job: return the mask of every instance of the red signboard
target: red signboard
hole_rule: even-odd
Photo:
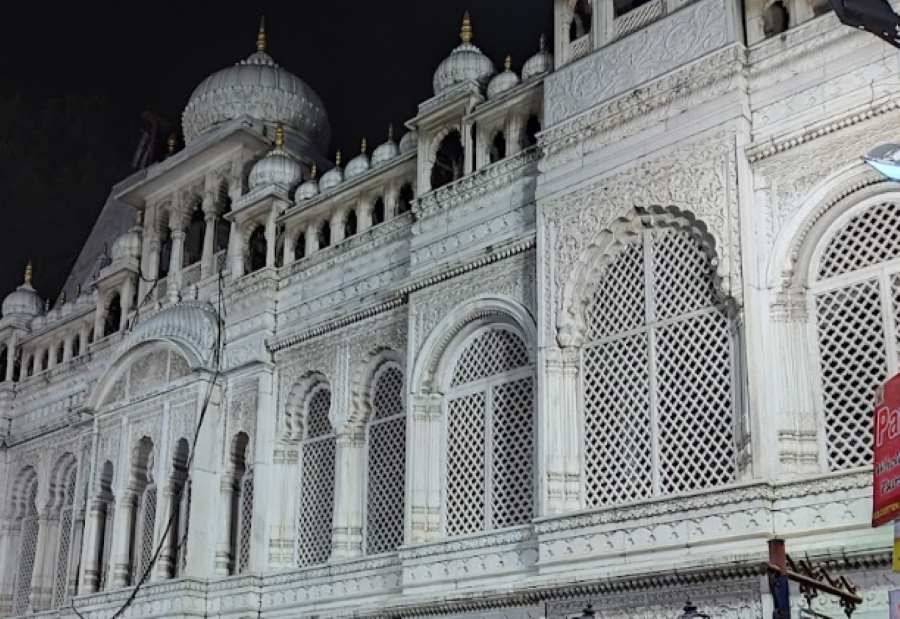
[[[874,432],[873,453],[873,511],[872,526],[878,526],[900,517],[900,373],[887,381],[877,394],[873,428]]]

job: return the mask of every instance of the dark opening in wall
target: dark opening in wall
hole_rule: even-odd
[[[202,210],[201,205],[198,200],[193,209],[187,229],[185,239],[184,254],[185,258],[184,262],[184,266],[192,265],[200,261],[202,257],[203,241],[205,226],[204,214]]]
[[[214,245],[216,253],[227,249],[230,235],[230,223],[225,219],[225,215],[231,212],[231,199],[227,182],[223,181],[220,185],[219,189],[218,208],[218,214],[216,220]]]
[[[614,0],[614,17],[619,17],[647,3],[656,0]]]
[[[385,218],[385,204],[382,197],[378,197],[372,205],[371,214],[371,221],[373,226],[384,222]]]
[[[330,224],[327,219],[320,223],[318,230],[318,248],[323,249],[329,247],[331,242]]]
[[[280,267],[284,266],[284,245],[285,227],[283,223],[277,225],[275,239],[275,266]]]
[[[499,131],[494,134],[489,151],[489,159],[492,164],[506,157],[506,137],[502,131]]]
[[[402,214],[411,210],[414,197],[414,192],[411,183],[405,183],[401,188],[398,196],[397,211],[398,214]]]
[[[578,0],[572,10],[572,16],[569,26],[569,41],[572,42],[586,35],[591,31],[592,19],[592,8],[589,0]]]
[[[8,353],[7,348],[4,346],[0,348],[0,383],[6,380],[7,367],[8,363]]]
[[[541,130],[541,125],[540,121],[536,115],[531,115],[527,121],[523,138],[522,148],[527,148],[536,144],[537,144],[537,135]]]
[[[789,21],[789,14],[787,9],[781,0],[777,0],[769,5],[765,10],[763,14],[763,31],[766,38],[771,37],[783,33],[788,29]]]
[[[159,263],[158,278],[166,278],[169,272],[172,247],[172,243],[171,232],[167,225],[160,230]]]
[[[357,218],[355,210],[351,209],[345,214],[344,221],[344,238],[349,238],[357,233]]]
[[[64,357],[64,343],[60,342],[56,348],[55,359],[55,364],[59,364],[63,363]]]
[[[103,335],[105,337],[118,331],[120,326],[121,316],[121,302],[119,294],[115,293],[107,304],[104,320]]]
[[[306,247],[306,237],[304,232],[300,232],[295,239],[294,247],[295,261],[305,257]]]
[[[438,148],[434,164],[431,171],[431,189],[436,189],[461,178],[464,170],[464,151],[459,131],[453,129],[443,139]]]
[[[249,238],[248,245],[248,272],[254,272],[263,268],[266,266],[266,262],[267,244],[264,227],[261,224],[254,229]]]
[[[72,358],[76,358],[80,356],[81,352],[80,346],[81,346],[80,336],[77,335],[73,337],[71,348],[72,346]]]

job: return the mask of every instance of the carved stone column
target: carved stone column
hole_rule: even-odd
[[[112,588],[120,588],[129,584],[131,574],[130,551],[133,541],[131,537],[132,524],[135,517],[134,506],[137,496],[137,490],[129,487],[123,495],[122,500],[117,500],[114,522],[114,531],[113,540],[114,546],[111,556],[111,574]]]
[[[185,233],[183,227],[178,223],[177,227],[173,227],[171,233],[172,244],[169,273],[167,277],[168,281],[167,291],[167,295],[169,303],[177,303],[180,297],[180,293],[182,282],[182,273]]]
[[[58,528],[58,520],[53,518],[46,511],[39,514],[38,520],[39,526],[35,550],[32,577],[30,598],[31,608],[35,611],[43,610],[49,607],[52,594],[52,569],[48,569],[48,564],[52,562],[51,556],[55,556],[55,537],[54,533]]]
[[[7,343],[6,375],[2,378],[6,381],[12,381],[14,377],[14,367],[16,356],[16,350],[18,343],[17,333],[13,332],[10,337]]]
[[[85,354],[90,343],[89,340],[89,329],[85,326],[81,328],[79,333],[79,337],[80,345],[79,346],[80,354]]]
[[[100,551],[99,542],[103,533],[103,518],[105,507],[104,503],[99,499],[95,498],[91,500],[87,515],[83,539],[84,545],[81,576],[82,589],[84,593],[93,593],[98,591],[101,578]],[[109,539],[104,541],[109,544]]]
[[[283,255],[284,265],[292,264],[296,260],[295,251],[295,242],[296,236],[292,234],[288,234],[286,230],[283,240]]]
[[[272,208],[265,222],[266,252],[266,267],[271,268],[276,267],[276,253],[277,233],[276,222],[277,212],[275,208]]]
[[[134,294],[134,283],[130,277],[128,277],[122,283],[120,291],[120,319],[119,330],[123,331],[127,325],[129,314],[132,309],[132,305]]]
[[[232,222],[229,238],[229,244],[228,255],[231,266],[231,276],[232,280],[236,280],[240,278],[244,275],[244,256],[243,254],[244,244],[241,231],[236,222]]]
[[[334,245],[340,242],[344,239],[344,217],[346,210],[340,209],[333,214],[330,222],[331,232],[330,237],[331,245]]]
[[[72,337],[67,335],[63,341],[63,363],[68,362],[72,357]]]
[[[774,406],[768,408],[775,411],[773,423],[778,428],[778,464],[781,474],[791,476],[809,475],[826,469],[824,454],[820,454],[815,405],[813,379],[817,374],[810,351],[809,330],[805,294],[800,290],[777,299],[770,311],[772,333],[771,337],[770,362],[766,366]]]
[[[364,431],[360,428],[349,428],[336,438],[336,501],[334,513],[332,537],[332,559],[338,559],[362,556],[362,519],[364,460],[364,450],[365,446]]]
[[[360,200],[356,208],[357,222],[357,233],[360,233],[366,230],[372,226],[372,222],[371,213],[372,203],[370,199],[366,198]]]
[[[540,478],[545,486],[541,497],[542,515],[558,514],[582,508],[580,473],[580,455],[581,447],[577,405],[578,383],[578,352],[576,348],[554,348],[547,349],[543,354],[544,384],[538,417],[541,424],[541,433],[544,438],[540,446],[542,453],[540,460],[546,468]]]
[[[174,572],[173,567],[177,558],[172,555],[172,549],[176,545],[178,533],[173,525],[166,534],[166,530],[175,502],[176,489],[173,482],[169,481],[158,488],[154,537],[154,550],[158,544],[162,546],[151,576],[151,581],[159,581],[169,579]]]
[[[205,278],[212,274],[214,270],[214,249],[217,215],[215,201],[215,194],[211,191],[204,192],[202,207],[205,222],[204,231],[201,264],[201,277]]]
[[[236,559],[234,555],[235,550],[232,537],[233,521],[232,504],[234,495],[236,491],[234,480],[234,470],[230,468],[221,477],[219,485],[220,503],[221,507],[220,512],[218,538],[215,549],[214,566],[214,575],[220,577],[231,575],[231,569]]]
[[[13,590],[15,579],[18,556],[21,524],[11,518],[2,518],[0,522],[0,616],[9,616],[12,610]]]
[[[307,228],[305,236],[306,252],[305,250],[306,256],[310,256],[319,249],[318,244],[318,232],[317,228],[314,224],[310,224]]]
[[[413,395],[411,405],[412,417],[407,468],[411,490],[410,497],[410,519],[408,541],[412,543],[423,543],[436,540],[441,537],[441,490],[442,483],[440,465],[442,425],[441,404],[442,397],[438,394],[426,394]]]

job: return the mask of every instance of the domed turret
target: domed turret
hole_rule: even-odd
[[[33,318],[38,316],[42,313],[43,307],[43,301],[31,285],[32,279],[32,266],[30,261],[25,269],[24,280],[23,284],[5,298],[2,304],[2,314],[4,318],[9,317],[18,317]]]
[[[464,16],[460,34],[461,44],[452,51],[449,57],[444,60],[438,67],[433,78],[433,86],[436,96],[458,84],[470,80],[474,80],[484,85],[495,72],[495,67],[488,57],[484,55],[478,47],[472,44],[473,32],[468,11]]]
[[[539,52],[527,60],[522,69],[522,80],[527,80],[531,78],[548,72],[553,69],[553,56],[546,49],[546,40],[544,35],[541,35],[539,43]]]
[[[353,158],[348,164],[345,171],[345,178],[349,179],[363,174],[370,169],[370,162],[369,157],[366,152],[367,150],[367,142],[365,138],[363,138],[361,144],[361,150],[360,154]]]
[[[337,150],[335,162],[335,166],[324,174],[319,184],[320,191],[326,191],[340,184],[344,179],[344,174],[341,168],[341,152]]]
[[[505,60],[504,65],[505,70],[493,78],[489,84],[487,90],[487,95],[489,99],[495,98],[517,86],[520,82],[518,75],[511,68],[512,65],[511,56],[508,55]]]
[[[413,130],[406,133],[401,139],[399,145],[400,153],[405,154],[416,151],[418,147],[418,135],[417,131]]]
[[[118,237],[113,244],[111,251],[112,261],[131,258],[140,259],[142,239],[141,213],[138,213],[137,224],[123,234]]]
[[[373,153],[371,160],[371,166],[374,167],[381,165],[399,155],[399,148],[393,138],[393,125],[390,125],[388,129],[388,137],[387,141],[377,147]]]
[[[302,167],[284,148],[284,128],[280,124],[276,127],[274,148],[254,165],[249,176],[249,185],[251,190],[262,186],[277,185],[287,188],[293,187],[302,176]]]
[[[222,123],[246,115],[272,125],[279,123],[291,128],[321,150],[326,149],[330,140],[330,129],[324,106],[319,96],[301,79],[279,66],[266,51],[267,44],[264,23],[261,24],[257,40],[257,51],[245,60],[212,74],[196,87],[183,112],[182,121],[185,143],[189,144],[200,135]]]
[[[310,199],[319,193],[319,184],[316,178],[317,174],[317,167],[315,163],[313,163],[310,173],[310,178],[299,186],[295,194],[295,202],[298,202]]]

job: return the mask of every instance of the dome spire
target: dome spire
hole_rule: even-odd
[[[511,55],[508,54],[505,59],[504,63],[504,67],[506,71],[510,71],[512,66],[512,62]]]
[[[393,141],[394,137],[394,130],[393,123],[390,123],[388,127],[388,141]]]
[[[546,37],[544,33],[543,32],[540,36],[539,41],[539,51],[541,51],[542,52],[546,50]]]
[[[33,268],[31,260],[29,260],[25,268],[24,275],[24,283],[30,286],[32,282]]]
[[[309,175],[310,180],[315,180],[317,176],[318,171],[316,162],[313,162],[310,171],[310,177]]]
[[[341,161],[342,155],[340,150],[339,149],[336,153],[335,164],[338,169],[341,165]]]
[[[261,16],[260,23],[256,43],[256,48],[257,52],[261,53],[265,53],[267,48],[267,39],[265,27],[265,16]]]
[[[367,141],[365,137],[363,137],[361,143],[360,153],[365,154],[367,150]]]
[[[460,37],[461,41],[465,44],[471,43],[473,39],[473,32],[470,15],[468,11],[466,11],[463,17],[462,24],[460,32]]]
[[[282,149],[284,145],[285,141],[285,134],[283,125],[279,122],[276,127],[274,143],[276,149]]]

